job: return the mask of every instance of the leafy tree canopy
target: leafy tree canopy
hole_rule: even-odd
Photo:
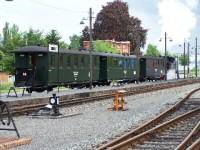
[[[46,35],[45,39],[46,37],[47,43],[52,44],[59,44],[59,39],[60,41],[61,37],[57,31],[56,30],[52,30]]]
[[[187,65],[188,65],[189,61],[188,59],[188,55],[185,55],[185,58],[184,55],[182,55],[179,57],[179,61],[182,66]]]
[[[110,43],[103,41],[98,40],[96,41],[95,42],[94,47],[95,51],[102,52],[104,52],[117,53],[115,54],[119,53],[119,50]]]
[[[34,45],[47,46],[49,42],[57,44],[61,37],[56,30],[52,30],[45,36],[42,31],[38,30],[35,30],[31,28],[28,31],[20,32],[19,27],[16,25],[15,24],[11,26],[10,25],[9,23],[6,23],[3,29],[2,34],[0,37],[0,65],[3,66],[4,71],[5,71],[12,74],[14,73],[14,58],[12,53],[10,52],[13,50],[23,46],[30,46]],[[69,46],[63,41],[62,41],[58,44],[60,44],[60,48],[66,48]]]
[[[124,41],[130,41],[131,43],[131,53],[134,54],[140,54],[140,47],[144,47],[146,40],[146,36],[147,30],[145,29],[141,26],[141,21],[136,17],[131,16],[129,15],[128,6],[126,2],[122,2],[121,0],[115,0],[114,2],[110,2],[105,6],[102,9],[98,14],[95,21],[93,31],[93,36],[94,40],[107,40]],[[88,28],[83,29],[83,40],[88,40]]]
[[[157,57],[161,56],[161,53],[160,52],[155,45],[149,44],[145,55],[148,56],[157,56]]]
[[[37,45],[46,46],[46,41],[44,37],[43,36],[43,32],[39,31],[40,30],[35,30],[31,28],[30,28],[28,32],[24,32],[23,35],[23,39],[24,45],[31,46]]]
[[[59,43],[59,47],[65,49],[66,49],[70,46],[68,44],[63,41],[60,41]]]
[[[70,49],[80,49],[81,47],[81,37],[77,35],[72,35],[74,36],[70,36],[70,46],[69,44]]]

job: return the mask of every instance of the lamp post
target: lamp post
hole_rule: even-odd
[[[89,30],[90,44],[90,48],[89,52],[90,58],[90,89],[92,89],[92,84],[93,76],[92,61],[92,56],[93,44],[92,40],[93,42],[92,35],[92,8],[90,8],[89,11]]]
[[[167,33],[165,31],[165,62],[164,60],[165,64],[165,80],[167,80],[167,72],[166,59],[167,45]]]
[[[93,63],[92,58],[93,45],[92,30],[92,17],[93,19],[92,14],[92,8],[89,8],[89,38],[90,42],[89,57],[89,63],[90,63],[89,67],[90,65],[89,69],[90,67],[89,71],[90,69],[89,74],[90,80],[89,84],[89,88],[92,89],[93,80],[93,76],[92,61]],[[81,20],[80,24],[84,24],[84,21],[83,20],[87,20],[88,19],[83,18],[85,19],[82,19],[82,22]]]
[[[164,49],[165,47],[164,51],[165,50],[164,62],[165,66],[165,80],[167,80],[167,40],[168,38],[171,43],[172,41],[172,39],[168,37],[167,38],[167,34],[165,31],[164,38],[164,45],[165,43]],[[159,41],[161,42],[162,41],[162,37]]]
[[[186,63],[185,58],[185,41],[184,39],[183,48],[183,65],[184,69],[183,67],[184,74],[183,72],[184,76],[184,80],[185,78],[185,61]],[[179,47],[183,47],[182,46],[180,43]]]

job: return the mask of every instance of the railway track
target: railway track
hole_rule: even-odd
[[[102,145],[98,146],[97,150],[103,150],[107,149],[111,150],[142,149],[176,149],[174,148],[181,149],[185,149],[190,146],[192,150],[200,145],[199,136],[200,138],[200,99],[195,98],[191,98],[192,95],[198,91],[200,91],[200,87],[199,89],[194,90],[188,94],[185,98],[177,103],[166,111],[161,114],[140,127],[136,128],[116,139],[112,141]]]
[[[60,106],[63,107],[80,104],[83,103],[90,102],[107,99],[112,98],[116,91],[116,90],[120,90],[122,89],[127,91],[126,96],[143,93],[148,92],[175,87],[182,86],[195,83],[200,82],[200,79],[191,79],[189,80],[183,80],[175,82],[160,83],[151,85],[144,85],[126,88],[123,88],[123,87],[119,89],[105,91],[101,92],[97,92],[93,94],[87,93],[85,95],[83,94],[82,96],[73,98],[73,97],[68,99],[64,96],[62,97],[61,95],[60,100]],[[36,104],[34,101],[36,100],[32,99],[34,100],[30,100],[28,103],[22,104],[12,105],[11,103],[10,105],[13,115],[22,115],[30,113],[35,111],[43,107],[47,104],[47,101],[43,102],[40,103],[39,100]]]

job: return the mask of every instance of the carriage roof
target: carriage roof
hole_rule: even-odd
[[[48,50],[48,47],[34,46],[24,46],[26,47],[22,47],[17,49],[12,52],[15,53],[54,53],[56,52],[52,52]],[[125,56],[121,54],[106,53],[100,52],[92,52],[92,55],[104,56],[113,57],[123,57],[132,58],[136,58],[136,56],[134,55]],[[59,49],[59,53],[63,54],[61,53],[77,54],[89,55],[89,51],[87,50],[82,49],[80,50],[75,50],[63,49]]]

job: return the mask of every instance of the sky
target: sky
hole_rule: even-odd
[[[108,3],[106,2],[111,2],[114,0],[14,0],[10,2],[4,0],[0,0],[0,31],[1,31],[6,21],[12,24],[17,24],[22,32],[30,28],[43,30],[44,34],[49,32],[51,29],[55,29],[59,32],[65,42],[69,43],[69,36],[76,34],[80,35],[81,32],[85,25],[80,25],[80,21],[84,18],[88,18],[89,14],[89,8],[91,7],[93,10],[93,16],[95,17],[98,12]],[[200,24],[199,20],[200,16],[200,0],[123,0],[128,3],[130,15],[137,17],[142,21],[142,26],[148,30],[147,39],[147,43],[143,51],[145,51],[148,44],[150,43],[155,45],[163,51],[164,47],[164,33],[166,32],[168,37],[167,48],[169,52],[175,53],[179,53],[183,51],[183,46],[179,47],[178,45],[183,45],[184,40],[191,43],[191,47],[193,47],[195,38],[200,34]],[[84,22],[88,25],[88,20]],[[171,42],[168,40],[170,39],[174,40]],[[161,39],[161,42],[158,40]]]

